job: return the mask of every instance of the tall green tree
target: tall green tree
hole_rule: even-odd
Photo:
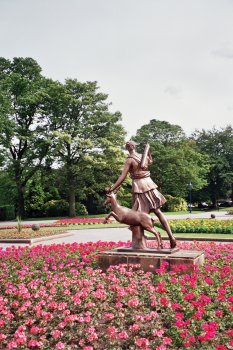
[[[39,168],[48,151],[49,146],[48,139],[48,123],[40,113],[47,85],[46,80],[41,74],[41,69],[37,62],[31,58],[15,58],[11,61],[4,58],[0,58],[0,99],[1,103],[0,112],[0,146],[4,151],[4,164],[15,183],[17,191],[17,211],[19,216],[23,217],[25,213],[24,199],[25,193],[25,187],[28,181]]]
[[[202,194],[206,198],[211,199],[212,203],[216,208],[217,204],[217,199],[226,198],[230,196],[233,201],[233,129],[231,126],[227,126],[227,127],[219,129],[214,128],[211,130],[206,131],[204,130],[196,131],[192,136],[201,152],[208,155],[210,159],[210,169],[208,175],[208,185],[203,189]]]
[[[142,145],[146,143],[150,143],[150,150],[153,158],[153,162],[150,168],[152,177],[163,193],[185,198],[188,194],[188,185],[191,181],[194,189],[199,189],[207,184],[206,177],[209,168],[207,155],[203,155],[196,147],[195,141],[189,140],[180,126],[171,124],[165,121],[160,121],[153,119],[150,123],[141,127],[137,132],[135,139],[140,145],[139,148],[142,152]]]
[[[125,132],[120,122],[121,116],[120,112],[111,113],[109,110],[109,103],[107,103],[107,95],[99,92],[98,87],[96,82],[87,82],[83,83],[79,82],[75,79],[68,79],[64,84],[56,83],[50,86],[50,90],[48,96],[48,106],[52,106],[50,111],[53,133],[55,137],[54,148],[54,153],[57,157],[57,159],[64,167],[66,177],[68,201],[69,201],[69,214],[71,217],[76,215],[75,204],[77,198],[82,198],[83,194],[88,190],[87,185],[91,181],[87,176],[91,172],[85,170],[90,168],[94,173],[97,159],[103,158],[108,149],[115,148],[116,150],[120,148],[124,142]],[[45,107],[46,112],[49,109]]]

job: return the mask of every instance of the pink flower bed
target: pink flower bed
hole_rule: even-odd
[[[59,227],[62,225],[55,223],[57,222],[49,224],[39,224],[40,227]],[[13,224],[15,225],[1,226],[0,225],[0,230],[12,229],[16,229],[17,224]],[[22,224],[22,228],[24,229],[29,228],[31,228],[33,224]]]
[[[61,219],[56,221],[56,224],[63,225],[67,225],[84,224],[94,224],[103,223],[104,219],[105,218],[69,218],[67,219]],[[111,220],[108,221],[111,222]]]
[[[78,349],[90,350],[99,349],[142,349],[149,350],[184,349],[221,350],[233,348],[233,276],[232,272],[233,244],[218,245],[214,243],[187,243],[179,244],[182,249],[198,249],[205,250],[207,260],[204,267],[189,274],[179,272],[186,267],[181,266],[176,271],[166,272],[166,264],[157,270],[157,274],[145,273],[136,264],[127,271],[124,265],[112,267],[105,273],[97,268],[96,254],[100,251],[123,245],[123,243],[103,242],[96,243],[51,245],[28,248],[10,248],[0,251],[0,286],[1,290],[0,305],[0,349],[63,349],[67,350]]]
[[[66,218],[68,219],[62,219],[58,220],[53,223],[50,223],[40,224],[40,227],[56,227],[72,225],[90,224],[94,224],[103,223],[104,219],[105,218],[70,218],[72,219]],[[1,226],[0,225],[0,230],[11,229],[15,229],[17,224],[13,224],[15,225]],[[33,224],[22,224],[22,228],[31,228]],[[108,223],[110,223],[113,221],[110,219],[109,218]]]

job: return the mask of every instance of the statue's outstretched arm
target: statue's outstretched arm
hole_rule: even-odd
[[[127,159],[125,163],[121,174],[117,181],[107,190],[107,192],[111,192],[118,188],[122,183],[126,177],[129,171],[131,163],[131,160],[129,159]]]

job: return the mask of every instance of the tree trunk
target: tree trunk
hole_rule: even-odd
[[[74,217],[76,216],[75,199],[75,188],[74,179],[74,175],[72,171],[72,166],[71,164],[67,164],[67,171],[68,189],[69,207],[69,217]]]
[[[19,218],[23,218],[25,217],[25,213],[24,198],[24,188],[21,183],[17,183],[17,216],[21,217]]]
[[[69,186],[69,217],[74,217],[76,216],[75,199],[75,189],[72,183],[70,183]]]

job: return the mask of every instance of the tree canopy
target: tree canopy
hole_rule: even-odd
[[[192,135],[192,139],[195,140],[199,150],[203,153],[209,156],[210,162],[210,170],[208,174],[208,183],[202,191],[202,195],[206,197],[211,199],[213,204],[217,207],[217,199],[226,198],[230,196],[233,200],[233,130],[231,126],[227,126],[226,128],[222,128],[218,131],[215,127],[211,130],[203,130],[197,131]]]
[[[15,58],[11,61],[0,56],[0,204],[15,204],[18,215],[43,215],[51,203],[58,205],[63,213],[69,207],[69,216],[75,216],[79,207],[86,206],[91,213],[99,213],[105,210],[103,205],[105,188],[112,183],[120,172],[125,158],[123,151],[126,133],[121,123],[121,115],[119,111],[111,112],[107,94],[101,92],[96,81],[81,82],[76,79],[68,79],[63,83],[44,77],[40,65],[32,58]],[[231,125],[221,129],[203,130],[195,131],[191,137],[187,137],[181,127],[168,122],[152,119],[149,123],[142,126],[133,138],[138,144],[138,151],[142,152],[144,144],[149,143],[153,161],[150,168],[152,177],[164,195],[187,198],[191,181],[195,200],[211,200],[215,206],[218,199],[233,196],[233,138]],[[119,194],[124,202],[129,203],[130,191],[126,180],[126,191],[122,188]]]
[[[186,197],[188,193],[188,185],[191,181],[194,189],[199,189],[207,184],[206,178],[209,167],[208,162],[208,156],[200,152],[197,148],[194,141],[189,140],[180,126],[174,125],[164,121],[159,121],[154,119],[148,124],[138,130],[134,140],[139,143],[139,147],[142,151],[142,145],[146,143],[150,144],[151,153],[153,156],[153,164],[150,166],[152,177],[163,193],[177,196]]]
[[[19,216],[24,216],[25,204],[25,190],[28,182],[42,166],[60,164],[66,173],[67,192],[70,208],[70,215],[75,217],[75,202],[77,194],[83,191],[87,182],[81,175],[90,164],[95,165],[94,157],[104,157],[107,150],[112,148],[119,149],[124,141],[125,132],[120,123],[121,116],[120,112],[110,113],[106,94],[100,93],[96,82],[79,82],[75,79],[67,79],[64,84],[46,78],[42,76],[40,67],[35,60],[28,58],[16,58],[12,61],[0,58],[0,99],[1,103],[0,116],[0,145],[5,155],[0,159],[14,181],[17,189],[17,207]]]

